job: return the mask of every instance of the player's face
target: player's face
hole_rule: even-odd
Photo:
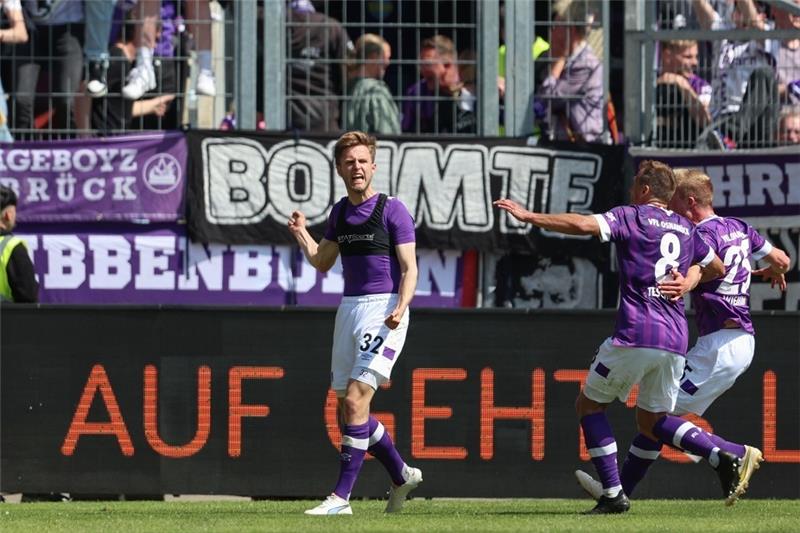
[[[345,150],[341,156],[340,161],[337,165],[337,171],[343,179],[348,192],[362,193],[368,190],[371,186],[372,178],[377,165],[373,162],[368,146],[358,145]]]
[[[691,206],[688,198],[684,198],[676,192],[672,197],[668,205],[669,209],[691,220],[692,218]]]

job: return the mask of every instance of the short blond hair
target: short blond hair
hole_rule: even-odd
[[[350,148],[357,146],[366,146],[371,154],[372,162],[375,162],[377,140],[374,137],[362,131],[355,130],[344,133],[337,141],[334,147],[334,162],[338,166],[343,153]]]
[[[423,40],[420,46],[420,51],[427,49],[433,49],[441,59],[455,60],[457,56],[455,45],[451,39],[443,35],[438,34]]]
[[[365,33],[358,38],[355,44],[353,55],[353,60],[362,63],[367,63],[377,57],[382,61],[385,47],[388,43],[384,38],[379,35],[370,33]]]
[[[698,46],[698,44],[696,40],[681,39],[681,40],[662,41],[661,45],[663,49],[669,50],[673,52],[677,52],[682,51],[691,47]]]
[[[713,184],[709,176],[700,170],[692,168],[683,168],[679,169],[675,169],[674,172],[677,182],[676,194],[683,199],[690,197],[694,197],[698,204],[702,206],[712,206],[713,200]]]

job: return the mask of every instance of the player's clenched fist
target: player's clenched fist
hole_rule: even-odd
[[[288,228],[291,233],[296,235],[305,228],[306,224],[306,216],[301,212],[295,209],[292,214],[288,222]]]

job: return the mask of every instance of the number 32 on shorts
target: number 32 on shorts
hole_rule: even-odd
[[[384,338],[378,335],[373,336],[371,333],[365,333],[362,338],[362,342],[359,347],[360,351],[364,352],[368,352],[377,355],[380,353],[379,350],[383,343],[384,342]]]

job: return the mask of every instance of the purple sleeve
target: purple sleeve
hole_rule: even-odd
[[[760,251],[764,247],[767,242],[762,235],[757,232],[753,227],[748,225],[748,237],[750,241],[750,249],[753,254],[755,254]]]
[[[714,253],[712,247],[704,239],[699,231],[692,232],[693,256],[691,264],[699,264],[702,266],[706,266],[714,258],[710,254]]]
[[[328,222],[323,238],[329,241],[333,242],[337,242],[336,231],[335,224],[339,214],[339,209],[341,209],[343,205],[342,201],[335,203],[332,208],[328,218]]]
[[[627,206],[618,206],[608,211],[602,215],[608,225],[610,232],[610,242],[623,241],[630,238],[630,230],[628,222],[628,218],[634,215],[634,210]]]
[[[415,131],[416,127],[416,110],[419,103],[416,99],[410,98],[412,99],[405,99],[402,103],[401,129],[405,132],[410,131]],[[420,91],[416,89],[421,82],[417,82],[409,86],[406,90],[405,95],[408,97],[418,97]]]
[[[395,244],[403,244],[415,242],[415,230],[413,217],[411,216],[406,207],[401,201],[395,198],[391,198],[387,200],[384,212],[384,216],[390,237]]]

